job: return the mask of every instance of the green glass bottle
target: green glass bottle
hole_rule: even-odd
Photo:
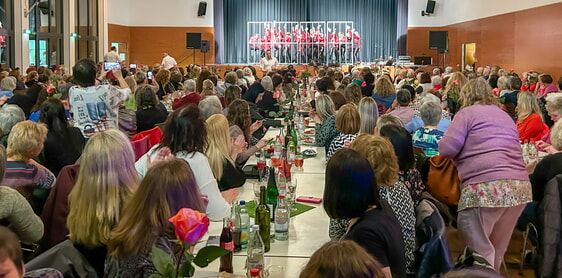
[[[259,233],[262,239],[264,244],[264,249],[267,253],[270,249],[270,225],[271,220],[270,219],[270,215],[273,214],[266,203],[266,189],[263,185],[260,189],[260,200],[255,212],[255,222],[259,227]]]
[[[290,131],[291,135],[295,148],[298,146],[298,137],[297,132],[296,130],[294,121],[292,121],[291,124],[291,129]]]
[[[270,166],[269,174],[269,178],[267,186],[266,199],[266,203],[269,208],[271,213],[270,216],[270,221],[273,222],[274,220],[274,212],[276,208],[277,204],[277,201],[279,194],[275,176],[275,168],[271,167]]]

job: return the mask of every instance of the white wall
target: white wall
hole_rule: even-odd
[[[196,16],[198,9],[200,0],[111,0],[107,0],[108,8],[108,23],[129,26],[151,26],[174,27],[214,27],[213,10],[213,0],[205,0],[207,3],[206,15],[201,17]]]
[[[464,0],[436,0],[436,5],[434,14],[429,16],[421,16],[421,11],[425,9],[428,0],[409,0],[408,27],[435,27],[444,26],[467,21],[498,15],[532,8],[562,2],[558,0]]]

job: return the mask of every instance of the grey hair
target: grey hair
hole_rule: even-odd
[[[448,74],[454,73],[453,72],[453,67],[451,66],[447,66],[445,69],[445,73]]]
[[[25,114],[23,110],[18,106],[14,104],[8,104],[1,108],[0,109],[0,129],[6,134],[10,133],[12,128],[18,123],[25,120]]]
[[[265,90],[270,91],[272,91],[274,89],[273,84],[271,77],[267,76],[264,76],[261,81],[261,85],[263,86]]]
[[[559,151],[562,150],[562,121],[558,120],[554,125],[551,130],[550,134],[550,138],[552,145],[555,149]]]
[[[138,71],[134,74],[134,78],[137,85],[139,85],[144,82],[144,81],[146,78],[147,77],[145,73],[141,71]]]
[[[191,79],[187,79],[185,82],[184,80],[183,87],[186,89],[190,92],[195,92],[196,88],[196,84],[195,80]]]
[[[426,93],[421,97],[420,102],[422,105],[426,103],[431,102],[439,104],[441,103],[441,101],[438,97],[433,94],[429,93]]]
[[[499,77],[497,81],[497,86],[500,90],[504,90],[508,89],[507,84],[509,78],[507,76],[503,76],[503,75]]]
[[[6,91],[13,91],[16,87],[16,78],[12,76],[7,76],[9,77],[6,77],[0,81],[0,89]]]
[[[440,75],[441,74],[441,70],[438,68],[434,68],[432,72],[434,76],[435,75]]]
[[[420,108],[420,115],[425,126],[426,125],[437,125],[439,122],[441,118],[442,109],[441,109],[440,105],[434,102],[428,102],[423,104]]]
[[[374,134],[374,130],[379,116],[378,107],[376,102],[373,98],[369,97],[365,97],[360,100],[358,106],[358,110],[360,117],[360,134]]]
[[[442,78],[438,75],[436,75],[431,78],[431,84],[434,86],[441,85],[442,81]]]
[[[252,76],[253,74],[252,70],[248,67],[246,67],[242,70],[244,71],[244,76]]]
[[[211,116],[215,114],[222,114],[222,106],[220,101],[218,97],[216,96],[208,96],[200,100],[198,107],[200,110],[205,119],[207,119]]]

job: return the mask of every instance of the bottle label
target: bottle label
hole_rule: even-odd
[[[248,228],[242,228],[241,231],[241,237],[240,241],[242,246],[246,246],[248,243]]]
[[[289,223],[288,220],[276,220],[275,223],[275,231],[278,232],[284,232],[288,231],[289,227]]]
[[[221,247],[229,251],[233,251],[234,247],[234,242],[232,241],[228,242],[221,242]]]
[[[247,262],[247,268],[248,270],[255,269],[259,269],[261,273],[261,270],[263,270],[263,261],[259,260],[252,260],[248,259]]]
[[[268,207],[270,211],[270,215],[274,215],[274,209],[273,204],[267,204]]]

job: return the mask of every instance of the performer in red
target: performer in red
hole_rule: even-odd
[[[360,36],[358,31],[354,31],[353,34],[353,42],[355,47],[354,52],[354,56],[355,62],[358,62],[359,60],[359,52],[361,48],[360,40]]]
[[[261,39],[260,41],[259,33],[258,35],[257,33],[252,36],[249,39],[250,52],[252,59],[254,62],[259,61],[260,57],[259,59],[260,56],[256,57],[256,56],[261,54],[260,51]]]
[[[328,37],[329,41],[328,46],[328,57],[329,63],[333,62],[337,63],[339,59],[339,39],[335,28],[333,31],[329,28],[328,27],[328,32],[329,36]]]

